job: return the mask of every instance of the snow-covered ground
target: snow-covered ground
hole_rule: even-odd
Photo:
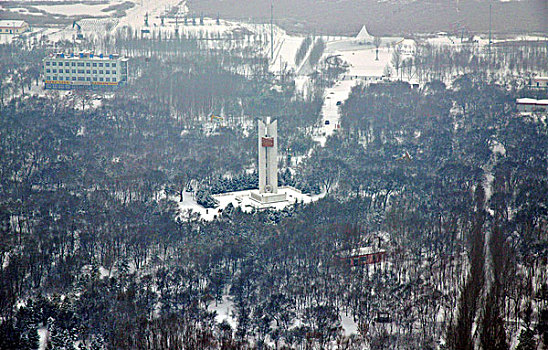
[[[42,327],[38,329],[39,339],[39,350],[45,350],[47,343],[46,343],[48,335],[48,331],[46,327]]]
[[[280,187],[277,193],[285,193],[287,200],[283,202],[272,203],[267,206],[262,206],[250,197],[251,190],[232,192],[215,195],[212,197],[217,200],[219,204],[217,208],[204,208],[196,202],[192,193],[185,192],[183,196],[183,202],[178,202],[178,206],[180,217],[183,220],[188,217],[189,211],[199,215],[201,219],[209,221],[214,220],[230,203],[235,207],[239,207],[243,212],[250,213],[258,209],[270,208],[280,210],[290,205],[297,203],[307,204],[317,200],[323,197],[323,195],[318,195],[310,196],[290,187]],[[176,200],[175,196],[173,199]]]
[[[110,10],[109,12],[103,11],[112,5],[116,5],[121,3],[123,1],[118,1],[109,3],[89,4],[78,3],[60,4],[35,5],[34,7],[40,10],[53,14],[59,14],[69,16],[91,16],[104,17],[109,15]]]
[[[385,48],[379,48],[379,60],[375,60],[376,56],[374,47],[367,46],[365,47],[348,47],[348,49],[336,49],[335,51],[331,51],[332,49],[328,44],[328,52],[333,52],[332,54],[338,54],[341,59],[349,64],[349,70],[346,76],[349,77],[382,77],[382,76],[387,65],[389,65],[392,56],[393,50]]]
[[[0,9],[7,10],[8,10],[11,12],[18,13],[24,15],[41,16],[45,15],[43,13],[39,12],[29,11],[29,9],[25,8],[14,8],[4,9],[0,4]]]
[[[289,35],[283,31],[283,33],[278,33],[277,44],[275,51],[274,59],[271,63],[270,68],[273,71],[292,70],[290,69],[296,70],[295,59],[296,54],[298,50],[305,38],[298,36],[293,36]]]
[[[215,321],[220,324],[225,321],[231,326],[233,330],[236,330],[238,322],[235,318],[234,311],[234,302],[229,293],[229,287],[225,287],[224,293],[220,302],[215,301],[211,301],[207,309],[211,312],[216,311]],[[352,316],[342,311],[339,314],[341,320],[341,324],[344,336],[348,336],[358,333],[358,324],[354,320]],[[296,323],[299,324],[298,320]]]
[[[215,319],[217,323],[221,323],[225,321],[231,326],[234,331],[237,326],[237,321],[234,317],[233,311],[234,309],[234,303],[231,297],[228,292],[229,288],[227,287],[222,297],[222,301],[220,302],[212,301],[208,306],[208,311],[212,312],[215,311],[216,313]]]
[[[341,311],[339,315],[340,315],[342,327],[343,329],[343,333],[345,336],[349,336],[352,334],[356,334],[358,331],[358,326],[351,315],[347,314],[346,313]]]
[[[128,26],[139,29],[144,26],[144,20],[146,15],[148,14],[149,21],[149,26],[153,27],[161,25],[161,16],[163,16],[166,10],[179,5],[179,13],[182,15],[188,11],[185,0],[139,0],[134,2],[136,6],[126,11],[126,16],[120,19],[119,27]]]

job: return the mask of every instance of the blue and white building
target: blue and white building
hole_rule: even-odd
[[[43,60],[43,80],[45,85],[45,89],[68,90],[82,88],[96,89],[105,88],[115,88],[126,84],[128,77],[128,59],[117,55],[105,55],[101,54],[97,55],[89,52],[83,52],[78,54],[72,54],[58,53],[50,55]]]

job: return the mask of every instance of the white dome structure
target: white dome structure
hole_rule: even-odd
[[[358,34],[356,35],[355,40],[359,42],[361,44],[368,44],[372,45],[373,44],[374,36],[370,35],[365,25],[364,25]]]

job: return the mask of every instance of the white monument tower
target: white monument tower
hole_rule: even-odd
[[[267,117],[266,121],[258,120],[258,157],[259,179],[259,190],[251,192],[251,198],[260,203],[265,204],[286,201],[286,193],[278,193],[277,158],[277,121],[271,121],[271,117]]]

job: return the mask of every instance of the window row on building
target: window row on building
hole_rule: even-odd
[[[45,64],[47,66],[69,66],[76,67],[74,66],[82,67],[86,66],[87,67],[91,67],[89,66],[96,67],[111,67],[115,68],[116,67],[116,63],[115,62],[111,63],[105,62],[107,63],[99,62],[62,62],[50,61],[46,61]]]
[[[115,77],[109,78],[111,77],[89,77],[77,76],[79,77],[74,76],[70,77],[56,76],[46,76],[45,79],[47,81],[51,81],[49,80],[56,81],[94,81],[94,82],[98,81],[103,82],[101,81],[112,82],[117,82],[117,78]]]
[[[116,74],[116,71],[113,70],[112,72],[109,70],[89,70],[77,69],[79,70],[74,69],[70,70],[71,69],[65,69],[63,72],[63,69],[58,69],[60,70],[54,69],[46,69],[45,72],[48,73],[60,73],[71,74],[69,73],[76,74],[104,74],[108,75],[112,73],[112,74]]]

